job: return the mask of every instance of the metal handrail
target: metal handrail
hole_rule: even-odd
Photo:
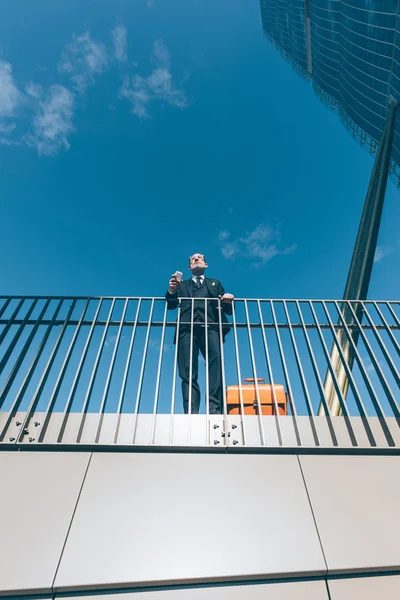
[[[243,447],[274,448],[380,448],[395,449],[400,447],[400,305],[398,301],[370,300],[364,302],[335,300],[236,298],[228,321],[230,331],[223,342],[226,325],[219,317],[224,307],[220,299],[180,298],[190,310],[189,322],[181,321],[181,310],[169,311],[164,297],[79,296],[0,296],[0,443],[5,446],[27,444],[36,445],[143,446],[213,447],[226,449]],[[196,359],[198,331],[205,334],[205,358],[200,357],[198,384],[201,391],[200,414],[193,414],[192,399],[196,362],[189,361],[189,411],[184,415],[178,384],[179,340],[173,346],[173,335],[186,327],[190,332],[190,355]],[[213,415],[209,412],[210,361],[209,328],[218,332],[218,353],[221,363],[221,414]],[[288,397],[283,410],[278,397],[280,387]],[[196,311],[203,304],[209,306],[202,321]],[[244,377],[254,377],[254,386],[241,385]],[[233,387],[237,404],[233,411]],[[258,383],[258,377],[265,378],[266,384]]]

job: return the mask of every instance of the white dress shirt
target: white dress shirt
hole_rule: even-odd
[[[197,285],[197,277],[199,277],[199,281],[200,285],[203,285],[205,277],[204,275],[197,276],[193,275],[192,277],[192,281]]]

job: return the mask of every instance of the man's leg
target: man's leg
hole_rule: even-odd
[[[189,398],[190,362],[190,346],[191,334],[189,329],[180,332],[179,338],[178,357],[178,365],[179,375],[182,380],[182,387],[183,405],[185,414],[188,414]],[[196,337],[194,333],[193,338],[192,380],[192,387],[191,410],[191,414],[198,414],[200,403],[200,389],[197,381],[198,375],[198,355],[199,349]]]
[[[209,388],[209,414],[222,414],[222,397],[223,399],[222,390],[221,354],[220,347],[220,342],[219,333],[217,330],[208,328],[208,366]],[[205,341],[205,335],[202,335],[199,339],[199,345],[203,356],[206,360]]]

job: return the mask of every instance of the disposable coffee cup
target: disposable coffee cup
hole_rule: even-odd
[[[175,279],[180,282],[182,281],[182,277],[183,273],[179,271],[176,271],[174,275]]]

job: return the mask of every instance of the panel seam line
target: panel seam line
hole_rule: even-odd
[[[56,567],[54,576],[51,587],[51,592],[53,596],[56,593],[54,589],[55,582],[58,574],[59,569],[63,556],[64,552],[69,536],[72,525],[75,515],[80,499],[84,484],[86,480],[87,475],[93,454],[91,451],[88,461],[84,474],[82,482],[79,490],[77,498],[71,518],[67,531],[58,562]]]
[[[308,488],[300,460],[298,455],[297,458],[300,470],[305,488],[310,508],[315,526],[323,557],[325,564],[326,569],[325,578],[328,574],[328,565],[321,538],[317,523],[312,504]]]

